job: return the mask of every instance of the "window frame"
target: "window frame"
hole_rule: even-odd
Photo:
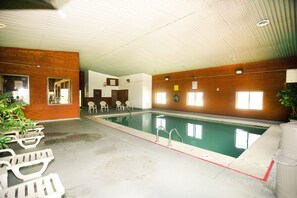
[[[187,106],[191,106],[202,107],[204,106],[204,99],[203,101],[204,92],[200,92],[199,91],[195,92],[187,92]],[[191,104],[193,103],[189,104],[189,96],[190,94],[194,94],[194,99],[193,97],[194,102],[193,104]],[[198,100],[201,98],[201,101]],[[199,96],[201,93],[201,97]]]
[[[156,92],[155,99],[155,104],[162,104],[160,105],[164,104],[167,104],[167,93],[165,92]],[[158,101],[158,94],[164,94],[164,96],[161,96],[161,100],[163,101]],[[164,102],[163,100],[164,98]]]
[[[235,109],[244,110],[256,110],[260,111],[263,110],[263,106],[264,92],[259,90],[260,91],[236,91],[235,98]],[[261,93],[262,100],[261,101],[261,108],[252,108],[252,104],[251,101],[255,99],[251,99],[251,95],[252,95],[256,93]],[[248,93],[248,96],[247,107],[245,107],[241,108],[238,102],[239,100],[239,94],[242,93]]]
[[[4,93],[5,78],[3,77],[8,76],[12,76],[13,78],[13,76],[22,78],[23,77],[28,78],[26,79],[27,83],[27,91],[28,101],[25,101],[23,100],[28,107],[30,104],[30,77],[29,75],[15,74],[9,74],[1,73],[0,76],[4,79],[3,84],[3,88],[2,92],[3,94],[9,92],[11,92],[13,96],[14,99],[17,100],[14,96],[14,92],[13,94],[14,91],[5,91]],[[14,80],[14,84],[16,81],[17,80]],[[15,83],[14,86],[15,88]]]
[[[50,105],[72,105],[73,99],[72,81],[72,79],[71,78],[61,77],[48,77],[47,80],[47,104]],[[64,85],[61,84],[61,85],[57,91],[60,92],[60,96],[61,94],[61,92],[62,86],[69,85],[68,90],[69,88],[68,94],[69,92],[68,97],[69,95],[68,103],[50,103],[51,99],[50,98],[50,84],[49,80],[52,79],[60,79],[60,81],[62,80],[66,80]],[[58,100],[61,101],[61,100],[62,99]],[[68,80],[70,81],[67,81]]]

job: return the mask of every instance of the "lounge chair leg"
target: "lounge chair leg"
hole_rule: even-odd
[[[0,190],[4,189],[8,187],[8,176],[7,169],[5,168],[0,168]]]

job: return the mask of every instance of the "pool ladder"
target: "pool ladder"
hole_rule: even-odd
[[[183,142],[183,140],[176,128],[171,129],[169,133],[163,126],[159,126],[157,129],[156,135],[156,139],[155,142],[159,142],[159,131],[163,131],[167,133],[169,137],[168,140],[168,145],[166,146],[173,146],[171,145],[172,133],[174,132],[179,136],[182,142]]]
[[[132,116],[132,114],[129,109],[125,106],[124,105],[122,109],[121,107],[121,115],[124,116],[123,108],[124,109],[126,109],[128,111],[129,115],[130,116],[126,118],[126,121],[130,119]]]

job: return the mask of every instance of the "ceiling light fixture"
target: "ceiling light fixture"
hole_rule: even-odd
[[[1,23],[0,24],[0,28],[5,28],[7,26],[5,24]]]
[[[264,20],[260,20],[257,24],[258,27],[262,27],[267,25],[271,22],[267,19],[262,19]]]
[[[59,8],[58,12],[61,18],[64,18],[62,19],[66,18],[66,15],[64,11],[60,9]]]

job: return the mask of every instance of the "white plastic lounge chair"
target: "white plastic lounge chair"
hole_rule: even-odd
[[[44,130],[44,126],[40,124],[38,123],[40,122],[32,122],[32,123],[35,129],[36,128],[43,128]],[[26,125],[29,125],[29,123],[26,123]]]
[[[119,111],[123,111],[124,110],[124,106],[122,105],[121,101],[116,101],[116,110]]]
[[[91,101],[89,101],[88,104],[88,112],[91,113],[93,109],[93,112],[95,112],[95,110],[97,114],[97,105],[95,105],[95,103]]]
[[[108,112],[109,112],[109,108],[107,103],[105,101],[101,101],[100,104],[101,108],[101,112],[105,111],[104,110]]]
[[[35,132],[40,133],[43,131],[44,127],[42,125],[38,125],[34,128],[32,129],[28,129],[24,132],[26,133],[27,131],[27,133],[31,132]],[[2,133],[5,135],[20,135],[21,133],[18,129],[14,128],[9,131],[6,131]]]
[[[42,177],[29,181],[7,188],[0,190],[0,197],[3,198],[37,198],[35,197],[42,198],[55,198],[62,197],[62,196],[65,192],[65,190],[62,184],[58,174],[54,173],[52,173],[47,176]]]
[[[36,121],[34,122],[32,122],[30,123],[32,127],[32,124],[34,128],[32,129],[36,129],[35,130],[40,132],[41,131],[44,129],[44,126],[38,123],[40,122]],[[22,120],[18,119],[15,120],[23,123],[25,124],[23,125],[28,126],[29,126],[29,123],[27,123]]]
[[[130,101],[126,101],[126,103],[125,101],[126,107],[129,111],[130,109],[133,110],[133,107],[131,102]]]
[[[22,148],[26,149],[35,148],[39,143],[44,136],[44,133],[42,132],[28,132],[24,134],[12,135],[6,135],[6,136],[11,138],[11,140],[7,143],[17,142]]]
[[[40,131],[44,130],[44,126],[42,125],[36,125],[35,127],[31,129],[27,129],[26,132],[30,132],[32,131],[35,132],[33,131],[38,132],[42,132]]]
[[[54,158],[53,154],[51,149],[47,149],[39,151],[37,151],[21,154],[16,155],[14,151],[11,149],[2,149],[4,150],[0,150],[0,154],[1,153],[7,152],[11,154],[11,156],[5,157],[0,158],[0,168],[6,168],[7,170],[11,170],[15,175],[17,177],[25,181],[35,178],[39,177],[44,173],[48,166],[49,162],[53,160]],[[20,172],[20,169],[26,167],[32,166],[43,163],[41,164],[43,164],[42,168],[37,172],[32,173],[28,174],[24,174]]]

